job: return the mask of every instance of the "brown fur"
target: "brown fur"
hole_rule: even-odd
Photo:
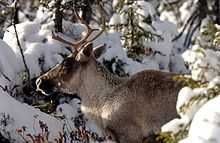
[[[73,57],[73,68],[69,68],[68,74],[63,74],[60,76],[53,75],[63,67],[60,65],[40,77],[37,83],[39,90],[43,91],[45,89],[40,89],[42,84],[45,80],[53,83],[54,89],[64,91],[62,92],[78,93],[82,100],[82,110],[89,119],[93,119],[106,135],[110,135],[114,136],[115,140],[121,143],[141,143],[144,137],[151,131],[159,131],[161,126],[173,118],[177,116],[176,111],[176,101],[178,92],[181,86],[172,79],[173,74],[165,72],[150,70],[140,72],[128,78],[120,78],[113,75],[109,72],[95,60],[94,56],[90,56],[87,62],[83,61],[82,64],[80,61],[76,62]],[[52,74],[51,78],[47,76]],[[75,63],[78,66],[74,66]]]

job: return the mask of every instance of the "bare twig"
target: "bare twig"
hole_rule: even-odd
[[[25,68],[25,69],[27,73],[28,78],[27,76],[27,78],[30,83],[30,72],[28,67],[26,63],[25,57],[23,51],[23,50],[20,43],[17,30],[16,27],[16,25],[13,21],[13,25],[14,29],[17,42],[17,44],[19,48],[22,58]],[[17,2],[16,0],[15,5],[14,10],[15,8],[14,13],[14,17],[12,18],[15,18],[15,12],[17,8]]]
[[[191,41],[190,41],[197,28],[199,28],[201,24],[201,20],[199,20],[199,21],[194,27],[191,31],[190,33],[189,31],[188,38],[187,36],[184,43],[184,47],[185,46],[188,48],[190,44]],[[188,40],[187,41],[187,39],[188,39]]]
[[[59,35],[59,33],[54,33],[54,31],[52,31],[52,39],[59,41],[62,43],[69,45],[73,45],[75,44],[68,41],[64,38]]]
[[[6,86],[3,87],[1,84],[0,87],[4,92],[7,92],[8,91],[8,87]]]
[[[192,29],[195,23],[193,23],[197,20],[195,19],[199,19],[199,17],[194,17],[196,18],[191,20],[189,25],[188,32],[186,34],[184,42],[184,46],[185,46],[189,38],[189,36],[192,31]]]
[[[11,82],[10,78],[6,75],[3,73],[1,73],[4,78],[10,82]]]
[[[7,81],[11,82],[10,78],[5,74],[3,70],[1,72],[1,62],[0,64],[0,77],[2,75]]]
[[[193,23],[194,19],[196,19],[198,17],[199,13],[198,12],[194,12],[188,19],[184,25],[183,29],[181,31],[177,36],[172,39],[172,41],[176,41],[177,40],[182,36],[189,24],[191,25]]]
[[[9,94],[9,95],[13,97],[14,95],[14,90],[15,90],[20,86],[16,85],[15,85],[11,88],[6,85],[4,86],[0,85],[0,89],[5,92]]]

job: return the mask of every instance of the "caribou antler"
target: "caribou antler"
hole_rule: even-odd
[[[83,48],[83,46],[90,42],[94,41],[96,39],[104,32],[106,27],[105,22],[106,24],[105,18],[102,11],[103,11],[103,7],[101,3],[102,2],[98,2],[99,10],[101,14],[101,18],[102,24],[103,25],[102,30],[95,35],[95,36],[90,39],[89,38],[93,32],[99,30],[97,29],[91,28],[89,24],[86,23],[82,17],[80,17],[76,9],[73,9],[74,13],[75,17],[76,15],[77,20],[81,22],[85,27],[86,31],[86,35],[78,41],[74,42],[70,42],[66,40],[62,37],[57,34],[54,34],[52,31],[52,38],[63,43],[70,45],[72,49],[72,51],[76,51],[74,50],[80,51],[81,48]]]

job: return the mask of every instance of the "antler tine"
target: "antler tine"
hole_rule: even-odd
[[[99,8],[101,16],[102,26],[102,30],[95,36],[88,41],[86,42],[90,42],[93,41],[97,38],[105,31],[106,27],[106,21],[104,16],[103,13],[104,9],[103,11],[103,5],[102,7],[101,2],[98,1]]]
[[[66,44],[71,45],[71,46],[73,49],[78,51],[80,49],[78,49],[82,43],[83,45],[84,41],[85,43],[86,41],[93,31],[97,30],[99,29],[93,29],[86,23],[84,19],[79,16],[78,12],[74,9],[73,8],[74,12],[74,13],[77,18],[86,28],[86,36],[80,40],[76,42],[70,42],[66,40],[62,37],[61,37],[53,32],[52,33],[52,38],[56,40]]]
[[[97,29],[93,29],[88,25],[90,24],[87,24],[85,20],[81,17],[79,16],[78,12],[74,9],[73,8],[74,12],[74,13],[78,20],[84,25],[86,29],[86,33],[85,37],[84,37],[79,41],[73,44],[75,45],[72,45],[77,47],[77,48],[82,44],[85,42],[87,43],[87,41],[86,41],[92,33],[94,31],[99,30]]]
[[[103,8],[99,0],[98,1],[99,8],[101,15],[102,23],[103,27],[101,31],[95,36],[93,37],[89,40],[88,39],[92,33],[93,32],[97,30],[99,29],[96,29],[92,28],[88,25],[90,24],[87,24],[83,18],[79,16],[78,11],[77,13],[76,9],[72,9],[74,10],[74,14],[79,21],[85,26],[86,30],[86,35],[78,41],[76,42],[70,42],[66,40],[58,35],[54,35],[56,34],[52,33],[52,38],[66,44],[71,45],[72,49],[73,49],[77,51],[79,51],[83,46],[84,45],[88,43],[93,41],[103,33],[106,27],[105,23],[105,19],[103,14],[102,12]]]
[[[79,15],[76,9],[74,7],[73,9],[75,17],[76,15],[77,20],[78,20],[85,25],[87,24],[85,20],[81,17]]]
[[[53,30],[52,33],[52,39],[56,40],[69,45],[73,45],[74,44],[68,41],[56,34],[54,34]]]

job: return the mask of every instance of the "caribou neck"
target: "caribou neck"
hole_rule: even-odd
[[[81,97],[82,101],[82,103],[88,102],[88,104],[92,104],[91,100],[92,101],[96,102],[93,104],[103,104],[103,100],[104,102],[108,97],[108,93],[112,92],[114,89],[127,80],[127,78],[121,78],[111,73],[102,65],[99,62],[92,58],[89,62],[87,66],[84,67],[87,69],[83,70],[81,75],[82,82],[81,86],[79,90],[79,96]]]

